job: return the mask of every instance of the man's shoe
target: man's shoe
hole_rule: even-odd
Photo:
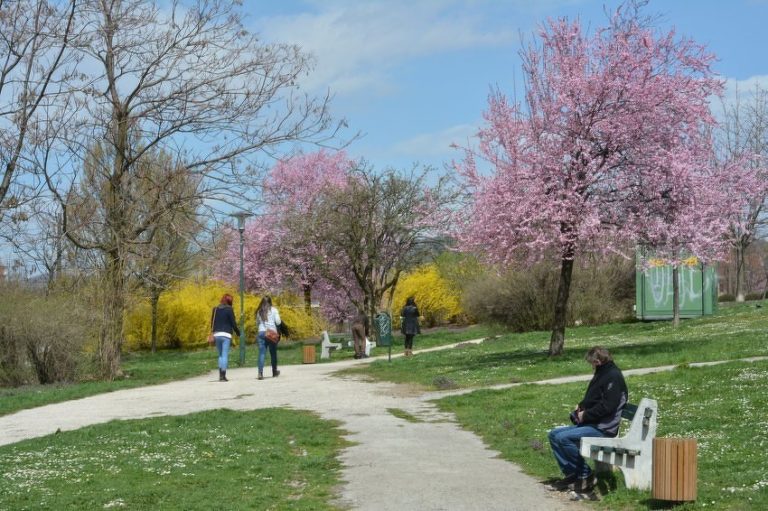
[[[258,373],[258,375],[257,379],[259,380],[263,380],[264,378],[262,373]]]
[[[576,474],[570,474],[559,480],[550,483],[547,487],[550,491],[562,491],[560,492],[568,491],[572,489],[572,485],[578,480]]]
[[[568,488],[578,493],[583,493],[591,491],[597,483],[597,480],[593,473],[586,478],[578,479],[571,484]]]
[[[279,370],[275,370],[273,373],[273,377],[278,377],[280,375],[280,371]]]

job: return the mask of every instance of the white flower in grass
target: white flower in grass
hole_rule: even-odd
[[[121,499],[117,499],[107,503],[102,506],[106,509],[107,509],[115,507],[123,507],[127,504]]]

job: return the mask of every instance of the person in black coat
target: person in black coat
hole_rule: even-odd
[[[589,350],[585,358],[593,367],[594,373],[583,398],[571,415],[572,426],[559,427],[550,431],[548,437],[554,455],[565,478],[552,484],[552,489],[564,491],[569,490],[584,492],[591,490],[596,481],[591,469],[580,453],[581,437],[615,437],[618,433],[622,411],[628,400],[628,389],[622,373],[613,361],[612,355],[606,348],[595,346]]]
[[[219,381],[227,382],[226,374],[228,363],[229,352],[232,341],[232,332],[234,331],[239,338],[240,334],[232,307],[233,297],[229,294],[224,294],[218,306],[213,308],[211,319],[211,329],[213,334],[218,355]]]
[[[401,312],[401,331],[405,337],[405,356],[412,356],[413,342],[414,336],[421,333],[420,331],[419,318],[420,314],[413,297],[409,297],[407,300],[405,305]]]

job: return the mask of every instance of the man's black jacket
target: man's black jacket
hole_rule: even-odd
[[[581,424],[589,424],[594,425],[608,436],[612,437],[617,435],[621,418],[621,413],[628,399],[628,390],[621,370],[612,362],[608,362],[597,367],[594,375],[588,386],[584,397],[578,407],[584,411]]]

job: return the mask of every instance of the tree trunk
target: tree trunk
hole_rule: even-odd
[[[157,328],[158,308],[160,293],[156,290],[154,288],[151,292],[151,298],[150,296],[151,304],[151,352],[156,354],[157,346]]]
[[[738,302],[745,302],[744,285],[744,250],[741,245],[737,245],[735,249],[736,255],[736,279],[735,300]]]
[[[680,308],[679,306],[680,302],[679,295],[680,297],[679,288],[679,268],[677,264],[674,264],[672,270],[673,303],[673,326],[678,328],[680,321]]]
[[[123,335],[124,293],[125,281],[122,269],[122,263],[116,250],[106,253],[105,287],[103,297],[103,322],[101,328],[99,350],[101,369],[104,377],[111,380],[121,375],[120,360]]]
[[[558,356],[562,354],[564,349],[565,329],[567,313],[567,304],[569,296],[573,267],[573,249],[569,247],[565,249],[561,263],[561,270],[557,296],[554,311],[554,318],[549,350],[549,356]]]
[[[305,283],[303,286],[304,304],[306,313],[311,316],[311,286]]]

